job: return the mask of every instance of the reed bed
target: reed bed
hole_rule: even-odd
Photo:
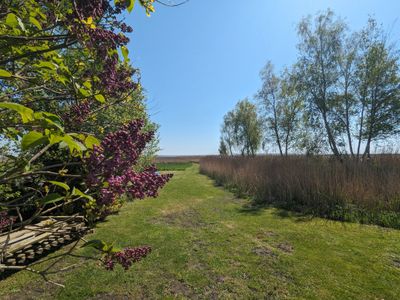
[[[310,157],[300,156],[279,157],[275,156],[240,157],[205,157],[200,160],[200,171],[214,179],[219,184],[226,186],[240,196],[250,196],[256,205],[272,205],[299,212],[338,220],[374,224],[389,227],[400,228],[400,155],[377,155],[366,161],[345,160],[341,162],[329,156]]]

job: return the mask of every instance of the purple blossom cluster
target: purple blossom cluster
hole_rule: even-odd
[[[105,65],[101,76],[102,84],[105,89],[105,94],[113,97],[117,97],[121,93],[133,90],[137,87],[137,83],[133,82],[134,81],[130,78],[134,75],[135,71],[134,69],[118,64],[118,56],[114,55],[113,57],[107,57]]]
[[[148,246],[142,246],[140,247],[133,247],[135,248],[130,247],[126,248],[121,251],[110,254],[107,255],[104,261],[104,265],[107,270],[114,270],[115,264],[119,264],[126,270],[128,270],[130,266],[134,263],[139,261],[146,256],[151,252],[151,248]]]
[[[126,45],[129,41],[129,38],[122,34],[116,34],[115,32],[99,27],[92,29],[90,28],[86,30],[89,35],[89,40],[86,44],[92,48],[96,47],[100,50],[103,56],[108,55],[106,49],[115,49],[120,46]]]
[[[120,47],[128,44],[129,38],[124,35],[123,32],[133,32],[132,28],[126,24],[117,20],[115,15],[121,12],[127,4],[121,0],[115,9],[110,6],[109,1],[104,0],[100,1],[90,0],[81,0],[77,2],[70,19],[68,21],[72,32],[84,45],[93,51],[96,59],[102,67],[102,71],[100,71],[100,75],[102,86],[105,90],[105,94],[113,96],[117,96],[124,92],[134,89],[137,85],[131,80],[134,70],[119,65],[117,50]],[[92,17],[93,22],[97,22],[103,18],[110,18],[114,19],[113,28],[108,29],[103,25],[98,24],[94,27],[82,24],[88,17]],[[118,33],[114,32],[118,27],[122,32]],[[78,22],[75,20],[82,20]]]
[[[75,2],[76,6],[76,10],[75,13],[76,13],[78,17],[83,18],[93,17],[94,18],[99,18],[109,9],[111,9],[111,7],[108,0],[76,0]]]
[[[126,32],[131,33],[133,30],[133,28],[125,23],[121,23],[120,25],[121,31],[125,33]]]
[[[86,161],[88,176],[86,182],[88,186],[93,192],[97,193],[97,205],[104,210],[113,205],[117,199],[122,195],[127,194],[134,198],[142,199],[146,197],[156,197],[158,190],[168,182],[172,175],[168,174],[159,174],[153,165],[139,172],[133,168],[137,163],[140,156],[147,144],[154,136],[153,132],[143,132],[144,121],[140,120],[134,120],[129,123],[116,132],[108,134],[103,140],[99,146],[94,147],[93,151]]]
[[[7,211],[1,211],[0,214],[0,232],[1,232],[15,222],[16,218],[17,217],[9,216]]]
[[[76,125],[80,125],[84,122],[91,112],[92,104],[90,101],[83,101],[80,103],[76,104],[71,107],[69,112],[64,115],[63,118],[66,123]]]

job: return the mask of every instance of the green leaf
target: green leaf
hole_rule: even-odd
[[[46,112],[35,112],[34,115],[35,119],[40,120],[42,120],[48,124],[46,125],[51,125],[51,127],[55,127],[61,131],[62,132],[64,132],[63,123],[62,119],[58,116],[54,114]]]
[[[127,47],[126,46],[122,46],[121,49],[122,54],[124,58],[124,60],[128,62],[129,60],[129,51]]]
[[[81,141],[84,141],[86,139],[86,135],[85,135],[81,133],[71,133],[67,134]]]
[[[6,20],[6,24],[11,27],[13,28],[17,27],[19,23],[18,22],[17,16],[15,14],[11,13],[7,14]]]
[[[70,187],[66,184],[62,182],[56,181],[47,181],[52,184],[60,187],[67,191],[71,190],[70,189]]]
[[[70,81],[69,80],[66,76],[61,75],[57,75],[55,78],[55,79],[65,85],[67,85],[65,84]]]
[[[49,194],[43,198],[39,200],[40,204],[50,204],[58,202],[64,199],[64,197],[57,193],[53,193]]]
[[[91,94],[90,92],[83,88],[79,88],[79,91],[81,95],[85,97],[89,97]]]
[[[22,150],[26,150],[35,146],[36,146],[47,143],[48,142],[48,138],[41,133],[36,131],[31,131],[23,136],[21,142],[21,144]]]
[[[0,108],[5,108],[13,110],[19,113],[22,119],[22,122],[25,123],[29,122],[34,120],[34,111],[31,109],[22,105],[17,103],[5,102],[0,102]]]
[[[47,16],[42,12],[41,13],[40,9],[38,9],[37,12],[43,20],[47,20]]]
[[[36,66],[49,69],[52,70],[56,70],[57,68],[57,67],[54,63],[47,61],[40,61]]]
[[[104,96],[102,94],[98,94],[94,96],[96,100],[100,102],[101,103],[105,103],[105,101],[106,101]]]
[[[53,145],[59,143],[63,141],[64,136],[56,134],[51,134],[49,137],[50,144]]]
[[[42,27],[40,23],[37,19],[32,16],[30,18],[29,16],[29,21],[40,30],[42,30]]]
[[[79,188],[74,187],[71,194],[73,196],[79,196],[85,198],[89,200],[93,200],[95,199],[91,196],[84,193],[78,189]]]
[[[135,2],[135,0],[128,0],[129,2],[128,6],[127,7],[128,12],[131,12],[133,10]]]
[[[90,81],[86,81],[83,83],[83,87],[84,86],[88,89],[90,90],[92,87],[92,85]]]
[[[63,141],[68,147],[71,153],[72,153],[76,150],[79,154],[88,149],[82,144],[82,143],[74,139],[69,135],[65,135],[62,139],[62,143]]]
[[[107,253],[115,253],[121,250],[118,250],[120,249],[115,248],[113,244],[107,244],[103,247],[103,251]]]
[[[5,70],[1,69],[0,70],[0,77],[11,77],[12,75],[13,74]]]
[[[83,244],[81,247],[92,247],[98,250],[103,251],[104,251],[105,248],[106,250],[107,244],[101,240],[90,240]]]
[[[105,242],[101,240],[95,239],[97,240],[91,240],[82,245],[81,247],[91,247],[98,250],[102,252],[109,253],[115,253],[121,250],[117,248],[112,244],[108,244]]]
[[[99,145],[100,143],[100,141],[96,138],[94,136],[88,135],[90,136],[87,136],[84,142],[85,146],[89,149],[93,149],[94,144],[95,145]]]

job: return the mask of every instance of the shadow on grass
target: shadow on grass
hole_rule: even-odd
[[[275,215],[281,218],[290,218],[295,220],[295,222],[305,222],[312,221],[315,217],[314,215],[310,214],[292,211],[289,211],[281,208],[277,208],[273,213]]]
[[[245,204],[239,208],[237,208],[237,210],[239,213],[251,215],[258,215],[262,214],[264,210],[271,208],[274,208],[270,205],[263,205],[251,203],[247,203]]]
[[[261,204],[251,203],[247,203],[238,209],[238,212],[243,214],[254,215],[258,215],[262,214],[265,210],[269,209],[273,209],[272,214],[275,216],[282,218],[287,218],[292,219],[296,222],[307,222],[312,220],[316,217],[311,214],[304,213],[292,211],[277,207],[271,204]]]

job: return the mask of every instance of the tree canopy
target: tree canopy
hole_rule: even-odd
[[[171,175],[160,175],[144,157],[156,149],[154,134],[157,126],[148,119],[138,70],[131,65],[127,46],[132,28],[123,21],[123,13],[133,11],[135,0],[60,0],[5,0],[0,3],[0,140],[2,150],[0,161],[0,231],[12,230],[33,222],[40,216],[52,213],[64,214],[79,213],[84,215],[88,221],[94,221],[104,217],[119,208],[123,196],[133,199],[157,195],[157,191],[168,181]],[[139,0],[148,15],[154,11],[153,0]]]
[[[229,152],[230,155],[234,154],[236,150],[242,155],[255,155],[260,147],[261,143],[261,136],[262,132],[260,119],[258,115],[256,106],[247,99],[237,102],[235,109],[227,113],[224,118],[224,122],[221,131],[221,151],[224,152]],[[224,146],[229,150],[225,151]]]

